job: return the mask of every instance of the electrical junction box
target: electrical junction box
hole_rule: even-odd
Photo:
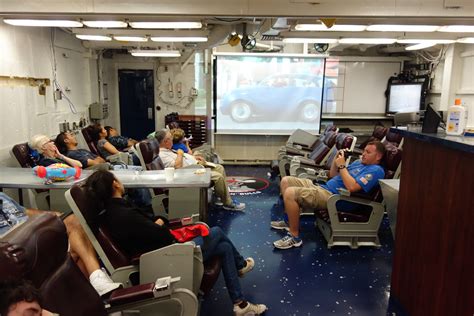
[[[94,103],[89,106],[89,115],[91,119],[98,120],[106,119],[108,116],[108,105],[106,104]]]

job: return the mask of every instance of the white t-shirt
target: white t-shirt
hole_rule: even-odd
[[[177,154],[171,150],[163,148],[160,148],[160,150],[159,155],[165,167],[174,167],[177,158]],[[183,156],[183,167],[184,167],[197,164],[197,160],[191,155],[185,153]]]

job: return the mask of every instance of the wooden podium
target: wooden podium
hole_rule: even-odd
[[[398,207],[395,247],[391,285],[391,294],[404,308],[412,316],[474,315],[474,138],[448,136],[437,134],[425,134],[391,128],[404,136],[403,156]]]

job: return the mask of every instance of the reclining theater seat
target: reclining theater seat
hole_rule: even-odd
[[[39,289],[43,299],[42,307],[60,315],[73,316],[89,315],[94,316],[102,316],[121,311],[138,311],[140,315],[181,315],[196,316],[198,311],[198,302],[196,297],[190,290],[175,288],[173,283],[165,294],[162,290],[159,296],[154,288],[154,282],[124,289],[119,289],[112,292],[107,306],[74,262],[67,251],[68,247],[67,234],[64,224],[58,217],[50,214],[43,214],[31,218],[0,240],[0,279],[23,278],[29,280]]]
[[[66,198],[99,256],[115,282],[122,282],[127,287],[135,283],[137,274],[139,271],[139,283],[144,284],[155,280],[160,277],[169,276],[174,277],[178,276],[182,278],[175,286],[190,290],[197,295],[200,290],[205,293],[209,292],[218,277],[221,269],[221,260],[216,257],[203,264],[200,248],[190,244],[175,244],[133,257],[128,256],[114,241],[105,227],[97,225],[95,218],[98,206],[93,200],[88,197],[84,188],[76,184],[66,192]]]
[[[201,188],[189,188],[174,188],[165,190],[157,188],[149,190],[152,196],[152,206],[156,215],[160,215],[169,219],[173,219],[187,217],[191,217],[195,219],[199,218],[203,220],[200,210],[200,202],[193,198],[199,196]],[[160,150],[158,141],[154,138],[144,140],[136,144],[136,147],[143,170],[164,170],[164,165],[159,155]]]
[[[12,147],[12,152],[15,157],[22,168],[32,168],[37,165],[32,155],[32,151],[27,142],[23,143],[17,144]],[[38,209],[46,210],[50,209],[50,199],[49,190],[37,189],[31,191],[34,193],[36,205]]]
[[[85,141],[89,149],[92,153],[97,155],[100,156],[99,152],[94,141],[92,139],[88,132],[87,128],[82,128],[81,131]]]
[[[313,177],[307,175],[318,175],[317,180],[321,180],[323,181],[327,180],[326,172],[330,169],[333,162],[339,151],[344,149],[353,150],[357,140],[355,136],[349,134],[343,133],[339,133],[335,138],[334,146],[331,147],[330,150],[320,164],[316,165],[311,165],[300,162],[300,159],[296,158],[291,162],[290,169],[290,175],[295,176],[311,178]]]
[[[316,217],[316,225],[324,236],[328,243],[328,248],[339,245],[347,245],[354,249],[360,246],[374,246],[378,248],[381,246],[378,236],[379,227],[383,217],[384,209],[380,187],[376,186],[371,192],[367,193],[360,192],[352,193],[341,189],[341,193],[332,195],[328,201],[327,210],[314,210]],[[402,157],[402,149],[398,148],[392,144],[387,144],[383,164],[385,171],[385,179],[392,179],[398,172]],[[357,205],[356,209],[348,211],[338,210],[338,201],[347,201]]]

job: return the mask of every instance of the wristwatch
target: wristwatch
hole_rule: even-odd
[[[346,165],[340,165],[337,167],[339,171],[340,170],[341,170],[346,168]]]

